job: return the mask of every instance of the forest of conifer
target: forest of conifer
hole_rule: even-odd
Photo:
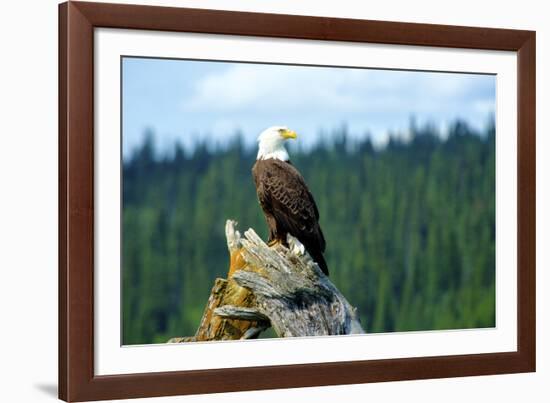
[[[307,149],[289,149],[292,161],[304,176],[318,204],[321,224],[327,241],[326,259],[330,270],[330,278],[352,305],[357,307],[363,326],[367,332],[384,332],[489,327],[495,326],[495,130],[492,124],[480,134],[461,122],[455,122],[444,138],[434,127],[412,127],[407,141],[392,137],[386,147],[373,147],[369,139],[351,140],[344,129]],[[123,283],[122,290],[123,344],[142,344],[164,342],[171,337],[194,335],[215,278],[226,276],[228,256],[224,232],[225,220],[231,218],[237,220],[242,230],[252,227],[266,239],[267,229],[250,172],[256,156],[256,147],[237,136],[224,147],[201,143],[188,150],[177,143],[171,153],[163,154],[157,151],[153,133],[149,133],[141,146],[123,160],[123,226],[122,239]]]

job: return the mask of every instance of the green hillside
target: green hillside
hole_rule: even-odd
[[[445,141],[430,127],[412,129],[411,141],[391,140],[386,148],[376,151],[368,140],[359,143],[348,140],[344,130],[307,151],[290,149],[291,159],[306,179],[316,199],[327,244],[326,258],[333,282],[358,310],[364,327],[370,332],[490,327],[495,325],[495,134],[492,126],[483,133],[475,133],[462,123],[456,122]],[[124,162],[123,173],[123,344],[141,344],[167,341],[169,337],[193,335],[197,327],[214,279],[227,273],[228,261],[224,232],[225,219],[235,218],[242,230],[252,226],[265,239],[267,231],[250,172],[257,149],[245,147],[238,137],[227,147],[196,146],[193,152],[177,146],[171,157],[158,157],[153,138],[150,133],[142,147]]]

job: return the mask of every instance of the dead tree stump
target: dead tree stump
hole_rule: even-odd
[[[227,279],[216,279],[197,332],[194,337],[172,338],[169,342],[248,339],[257,337],[263,331],[271,326],[279,337],[337,335],[364,333],[356,311],[311,258],[301,243],[292,236],[288,236],[288,248],[279,244],[270,247],[251,229],[247,230],[242,238],[236,227],[236,222],[229,219],[226,223],[226,235],[230,258],[230,266]]]

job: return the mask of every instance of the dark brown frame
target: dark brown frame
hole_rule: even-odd
[[[535,345],[535,68],[535,32],[527,31],[374,21],[192,9],[78,2],[68,2],[59,5],[59,398],[68,401],[76,401],[237,391],[433,378],[528,372],[535,371],[536,354]],[[104,376],[94,376],[94,288],[94,187],[93,32],[95,27],[104,27],[307,39],[515,51],[518,56],[518,166],[518,237],[518,352],[326,363]]]

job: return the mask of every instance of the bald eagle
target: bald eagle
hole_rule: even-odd
[[[259,201],[264,213],[269,229],[269,245],[279,242],[287,246],[287,234],[290,234],[299,240],[324,273],[328,276],[328,268],[323,255],[326,246],[324,237],[319,224],[319,213],[314,199],[299,171],[290,162],[284,143],[288,139],[295,139],[297,136],[295,132],[285,127],[275,126],[263,131],[258,138],[259,148],[256,161],[252,169],[253,176]]]

